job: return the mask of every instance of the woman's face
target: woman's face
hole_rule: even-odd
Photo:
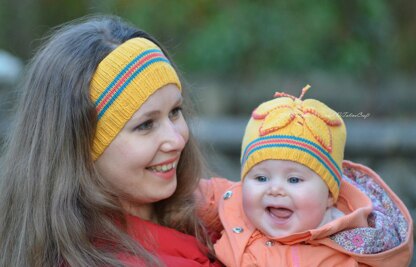
[[[176,85],[170,84],[159,89],[141,106],[95,162],[98,171],[110,184],[120,197],[121,204],[127,212],[148,220],[152,219],[153,209],[153,203],[168,198],[175,192],[177,184],[176,169],[182,151],[187,143],[189,135],[187,124],[183,118],[181,109],[182,101],[182,95]]]

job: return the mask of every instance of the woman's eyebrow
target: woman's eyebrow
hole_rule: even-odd
[[[140,115],[140,117],[144,116],[145,117],[151,117],[157,115],[161,113],[161,111],[157,110],[152,110],[147,112],[146,112]]]

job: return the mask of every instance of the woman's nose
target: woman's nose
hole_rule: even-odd
[[[170,121],[171,122],[167,122],[161,134],[162,136],[162,141],[161,150],[165,152],[176,151],[182,151],[187,141],[187,128],[183,130],[183,126]]]

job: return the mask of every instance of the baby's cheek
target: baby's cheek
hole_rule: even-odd
[[[243,205],[243,209],[248,217],[256,216],[254,215],[257,211],[258,212],[260,205],[260,200],[256,193],[255,194],[254,190],[250,190],[250,188],[246,188],[246,190],[245,191],[243,187],[243,194],[242,199]]]
[[[300,207],[301,212],[301,216],[308,219],[303,222],[305,223],[307,228],[310,229],[316,228],[322,221],[324,218],[325,213],[326,209],[326,204],[321,201],[313,201],[310,199],[304,201],[302,207]]]

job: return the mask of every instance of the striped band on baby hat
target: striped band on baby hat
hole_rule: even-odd
[[[261,104],[253,111],[252,116],[247,124],[242,143],[241,162],[242,169],[241,176],[242,181],[253,166],[265,160],[288,160],[297,162],[309,168],[319,175],[327,185],[335,201],[337,200],[342,177],[341,169],[346,139],[346,129],[343,121],[339,114],[321,102],[314,99],[301,99],[309,88],[307,85],[299,98],[283,93],[276,93],[274,99]]]
[[[160,88],[168,84],[175,84],[181,91],[181,84],[177,74],[174,68],[158,46],[149,40],[144,38],[138,37],[129,40],[120,45],[102,60],[99,64],[90,84],[90,96],[95,105],[98,121],[95,135],[92,146],[92,153],[94,162],[99,157],[132,116],[151,95]]]

